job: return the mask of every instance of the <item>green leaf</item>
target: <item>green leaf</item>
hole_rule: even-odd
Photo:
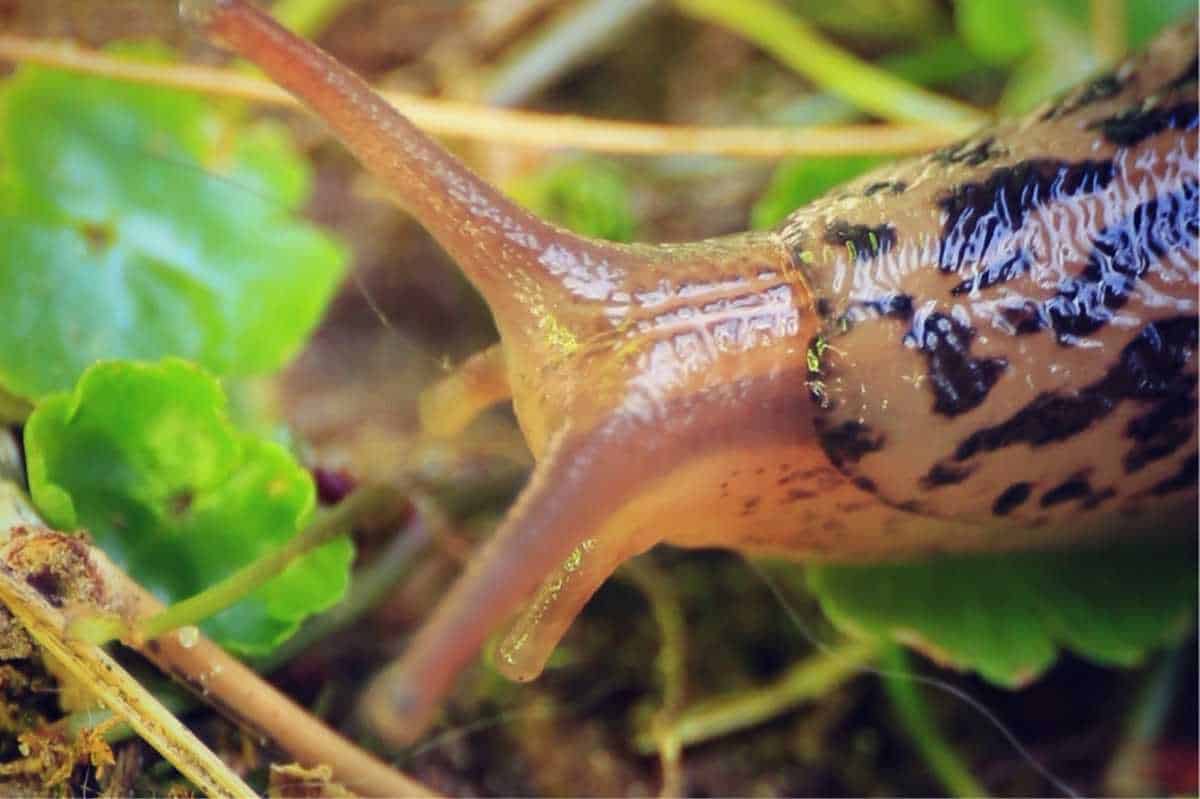
[[[1129,47],[1133,50],[1140,50],[1158,32],[1167,25],[1180,20],[1186,15],[1196,13],[1196,0],[1127,0],[1126,4],[1128,23]]]
[[[258,374],[275,370],[297,351],[321,314],[344,268],[345,252],[328,237],[293,215],[308,191],[308,170],[278,126],[258,125],[246,129],[212,112],[198,96],[25,67],[5,88],[0,105],[0,311],[0,382],[15,394],[33,398],[70,387],[89,365],[104,358],[156,359],[170,354],[187,357],[222,375]]]
[[[955,0],[955,22],[960,35],[975,54],[983,60],[998,66],[1006,66],[1023,58],[1032,50],[1034,42],[1033,30],[1026,13],[1027,9],[1024,1],[1015,3],[1010,0]]]
[[[1068,552],[946,557],[930,562],[869,567],[819,566],[809,568],[809,583],[830,619],[847,632],[909,644],[947,664],[974,670],[993,682],[1012,688],[1027,683],[1051,665],[1062,648],[1101,663],[1128,667],[1139,662],[1150,650],[1174,639],[1190,626],[1195,608],[1197,569],[1194,543],[1156,539],[1120,542],[1101,549]]]
[[[636,230],[629,185],[622,172],[611,164],[599,159],[583,159],[550,167],[513,185],[510,190],[513,197],[532,211],[577,233],[618,242],[631,242]]]
[[[98,544],[120,565],[166,603],[189,597],[293,537],[310,515],[315,502],[312,479],[283,448],[235,429],[226,416],[225,397],[216,379],[187,362],[171,358],[156,364],[104,362],[87,369],[74,391],[45,397],[31,416],[25,429],[29,482],[34,501],[49,523],[62,529],[87,528]],[[353,547],[342,537],[308,554],[243,601],[209,619],[202,627],[224,645],[247,654],[264,654],[293,633],[303,618],[336,602],[344,594]]]
[[[795,209],[824,194],[830,189],[890,160],[880,156],[841,156],[837,157],[810,157],[785,161],[775,172],[764,194],[754,206],[751,212],[751,225],[756,229],[766,229],[776,225]]]

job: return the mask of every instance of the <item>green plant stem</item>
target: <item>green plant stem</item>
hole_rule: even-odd
[[[658,751],[662,776],[659,795],[663,797],[682,796],[684,785],[681,757],[683,745],[678,735],[675,720],[683,706],[686,692],[686,626],[682,609],[672,583],[660,570],[642,559],[626,562],[622,570],[644,594],[650,606],[659,630],[660,644],[656,663],[659,673],[662,692],[661,703],[652,720],[646,735],[653,740]]]
[[[295,559],[347,531],[355,520],[366,514],[379,511],[394,501],[395,489],[379,486],[368,486],[356,490],[337,505],[321,514],[302,531],[281,547],[259,558],[223,580],[192,596],[169,606],[159,613],[143,620],[135,628],[134,637],[149,640],[181,627],[195,624],[236,603],[268,581],[283,572]]]
[[[734,4],[726,0],[674,0],[677,7],[695,18],[719,25],[740,34],[819,86],[885,119],[920,122],[950,130],[960,135],[966,135],[986,122],[988,116],[970,106],[932,93],[868,64],[826,40],[814,29],[775,0],[740,0]]]
[[[1161,793],[1162,787],[1156,784],[1148,767],[1153,756],[1153,750],[1174,707],[1172,703],[1184,671],[1188,647],[1176,645],[1148,675],[1136,698],[1128,718],[1122,739],[1110,761],[1102,783],[1103,794],[1115,796],[1146,796]]]
[[[396,586],[405,572],[411,567],[415,557],[435,536],[435,531],[446,523],[430,500],[415,496],[411,499],[417,510],[407,528],[396,535],[383,552],[366,566],[355,573],[346,597],[330,610],[308,619],[298,632],[268,655],[252,662],[256,670],[266,674],[328,636],[346,628],[364,614],[379,604]]]
[[[950,794],[957,797],[979,797],[988,796],[985,787],[976,780],[953,747],[945,740],[910,674],[908,658],[901,646],[891,645],[882,652],[881,677],[898,720],[909,736],[935,777]]]
[[[877,655],[878,645],[875,641],[852,640],[810,656],[789,669],[781,678],[766,686],[701,701],[683,710],[674,720],[672,733],[682,746],[704,742],[769,720],[803,703],[821,698],[838,685],[863,672]],[[637,745],[640,751],[654,751],[656,745],[652,737],[638,736]]]

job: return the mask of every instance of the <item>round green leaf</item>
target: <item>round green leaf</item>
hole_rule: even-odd
[[[30,486],[33,499],[51,524],[64,528],[84,527],[115,561],[166,603],[193,595],[290,539],[311,514],[315,499],[311,478],[282,447],[236,430],[225,414],[225,398],[217,381],[197,367],[175,358],[154,365],[106,361],[87,370],[74,391],[44,398],[29,419],[25,433]],[[267,652],[292,633],[306,615],[326,608],[344,595],[353,548],[343,537],[307,554],[244,600],[205,622],[203,629],[225,645],[250,655]]]
[[[11,392],[32,398],[70,387],[86,366],[102,358],[156,359],[168,355],[185,356],[222,375],[245,375],[273,371],[294,354],[315,325],[343,269],[346,255],[332,240],[293,214],[308,191],[307,167],[278,128],[264,125],[244,129],[212,112],[198,96],[26,67],[5,89],[0,120],[0,192],[0,313],[7,321],[0,329],[0,380]]]

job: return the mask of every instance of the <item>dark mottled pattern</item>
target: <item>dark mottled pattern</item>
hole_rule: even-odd
[[[1177,473],[1171,477],[1157,483],[1151,490],[1152,495],[1160,496],[1180,490],[1196,489],[1198,476],[1198,459],[1200,453],[1191,453],[1183,462]]]
[[[884,435],[874,433],[869,426],[854,420],[844,422],[830,429],[824,419],[818,418],[816,424],[820,441],[832,464],[840,469],[848,464],[857,463],[862,457],[883,447],[885,440]]]
[[[1124,81],[1112,72],[1100,76],[1087,84],[1079,90],[1070,92],[1063,97],[1061,101],[1054,104],[1040,117],[1044,121],[1061,118],[1096,102],[1118,95],[1127,83],[1128,77]]]
[[[903,193],[908,187],[907,182],[899,180],[886,180],[874,182],[865,187],[864,192],[864,196],[872,196],[880,192],[886,192],[890,194],[897,195]]]
[[[827,317],[833,312],[833,307],[828,298],[818,298],[815,303],[815,309],[818,315],[822,317]]]
[[[921,488],[927,491],[934,490],[941,487],[960,483],[967,479],[974,471],[974,467],[966,467],[954,464],[948,464],[938,463],[933,466],[929,472],[920,479],[919,484]]]
[[[1028,482],[1019,482],[1011,485],[1000,494],[993,503],[992,510],[993,514],[999,516],[1006,516],[1026,501],[1032,493],[1032,484]]]
[[[1020,444],[1037,447],[1071,438],[1110,413],[1123,401],[1155,402],[1172,401],[1180,395],[1190,393],[1196,377],[1185,370],[1193,360],[1197,342],[1197,318],[1180,316],[1157,321],[1145,326],[1133,341],[1123,348],[1116,363],[1103,378],[1075,393],[1043,393],[1004,422],[977,430],[960,443],[952,457],[957,461],[964,461],[978,454]]]
[[[1108,186],[1116,173],[1111,161],[1093,161],[1069,162],[1045,159],[1034,159],[994,170],[985,181],[960,184],[939,200],[938,204],[946,214],[939,250],[939,269],[948,272],[958,271],[964,264],[982,262],[988,258],[991,247],[1022,227],[1028,212],[1067,198],[1098,192]]]
[[[860,476],[853,479],[853,483],[855,486],[864,491],[870,493],[877,493],[877,484],[871,479],[864,476]]]
[[[997,144],[994,137],[988,136],[976,141],[968,140],[948,146],[937,151],[929,156],[932,161],[948,166],[960,164],[968,166],[979,166],[994,158],[1004,155],[1007,151],[1001,146]]]
[[[885,223],[876,226],[852,225],[843,220],[837,220],[830,225],[825,234],[824,241],[829,244],[846,247],[852,259],[858,261],[864,261],[889,251],[896,244],[896,230],[890,225]]]
[[[1136,207],[1132,213],[1119,223],[1101,231],[1093,241],[1087,264],[1080,275],[1065,282],[1037,311],[1036,318],[1027,321],[1023,332],[1052,327],[1061,343],[1070,343],[1077,337],[1093,333],[1111,320],[1113,312],[1125,304],[1137,281],[1167,254],[1173,252],[1194,252],[1200,235],[1200,185],[1194,180],[1185,180],[1177,191],[1165,193]]]
[[[839,320],[840,324],[844,329],[865,317],[874,318],[880,317],[906,321],[912,318],[914,311],[913,297],[906,294],[888,294],[875,299],[855,302]]]
[[[1007,367],[1007,361],[1002,358],[973,358],[970,354],[971,339],[975,336],[972,329],[950,316],[939,313],[919,314],[905,339],[905,343],[918,349],[926,355],[929,384],[935,396],[934,409],[936,413],[953,417],[971,410],[980,404]]]
[[[1143,414],[1131,420],[1126,429],[1126,435],[1135,441],[1135,446],[1122,458],[1126,473],[1136,472],[1149,463],[1171,455],[1190,439],[1195,421],[1197,409],[1196,378],[1192,375],[1189,390],[1166,398],[1155,404]]]
[[[1026,273],[1032,268],[1032,262],[1026,250],[1021,251],[1005,259],[997,259],[970,277],[962,281],[951,289],[951,294],[955,296],[983,290],[992,286],[1006,282]]]
[[[1092,495],[1092,489],[1085,474],[1076,474],[1043,494],[1040,500],[1041,507],[1049,507],[1073,500],[1082,499]]]
[[[1168,106],[1145,109],[1140,104],[1113,116],[1097,120],[1088,125],[1088,129],[1099,130],[1110,143],[1123,147],[1133,147],[1148,138],[1168,129],[1185,130],[1195,130],[1198,123],[1198,103],[1194,101]]]

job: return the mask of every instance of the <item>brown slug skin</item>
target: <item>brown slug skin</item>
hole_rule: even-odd
[[[455,258],[494,311],[503,353],[477,362],[503,365],[518,418],[538,465],[522,496],[397,664],[376,677],[362,709],[377,731],[396,744],[417,736],[489,635],[508,621],[494,663],[515,679],[532,679],[586,600],[619,563],[661,541],[811,559],[865,561],[945,552],[1044,547],[1197,526],[1197,150],[1196,30],[1194,24],[1166,32],[1145,53],[1019,121],[1002,124],[956,146],[867,176],[794,213],[778,231],[681,245],[620,246],[581,238],[543,222],[513,204],[413,127],[343,66],[241,0],[190,0],[205,27],[310,105]]]

